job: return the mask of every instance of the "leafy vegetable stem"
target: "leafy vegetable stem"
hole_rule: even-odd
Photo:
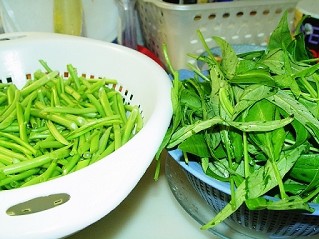
[[[317,195],[318,195],[319,191],[319,187],[318,186],[316,190],[315,190],[306,197],[302,199],[304,200],[302,201],[307,202],[311,200],[311,199]]]
[[[168,53],[167,45],[165,44],[163,44],[163,50],[164,58],[168,66],[170,73],[173,74],[173,78],[176,79],[178,79],[178,72],[174,70],[171,63],[169,58]]]
[[[316,84],[317,92],[316,92],[318,96],[319,94],[319,78],[318,74],[313,74],[313,78]]]
[[[228,131],[229,127],[227,126],[223,126],[222,125],[223,129],[220,133],[222,138],[223,143],[224,143],[228,161],[228,165],[229,169],[233,170],[233,165],[232,158],[233,160],[232,154],[231,143],[229,139]],[[236,191],[235,182],[232,174],[230,174],[230,184],[231,196],[230,205],[232,206],[232,210],[236,208],[236,204],[235,191]]]
[[[211,50],[208,46],[205,40],[203,35],[202,34],[200,30],[197,30],[197,34],[202,44],[202,45],[207,53],[209,57],[211,60],[215,61],[216,64],[217,62]]]
[[[231,118],[232,118],[234,111],[233,106],[228,97],[227,91],[225,87],[221,87],[219,91],[220,105],[221,103],[221,105],[227,113],[227,115]]]
[[[295,141],[291,140],[286,138],[285,141],[286,144],[293,145],[295,144]],[[319,151],[319,149],[314,147],[311,147],[310,145],[309,149],[310,151],[318,153]]]
[[[243,132],[243,150],[244,162],[244,166],[245,178],[247,178],[250,174],[249,160],[248,153],[248,148],[247,133],[245,132]]]
[[[282,179],[282,176],[280,174],[277,163],[274,161],[276,160],[270,159],[271,164],[274,171],[274,174],[277,181],[281,197],[281,199],[286,199],[287,197],[287,195],[285,191]]]
[[[318,97],[318,94],[317,93],[310,84],[305,78],[306,77],[301,77],[300,79],[303,84],[308,91],[310,93],[311,97],[316,98]]]
[[[202,71],[201,71],[192,64],[188,64],[188,67],[199,76],[204,80],[208,82],[210,82],[210,80],[207,76],[202,73]]]

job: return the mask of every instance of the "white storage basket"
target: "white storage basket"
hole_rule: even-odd
[[[291,23],[293,22],[293,13],[297,0],[277,0],[257,1],[245,0],[230,2],[221,2],[198,4],[183,5],[166,3],[160,0],[138,0],[137,4],[145,45],[151,50],[165,63],[162,51],[162,45],[166,44],[168,49],[168,53],[173,66],[177,69],[187,68],[188,63],[194,64],[194,61],[186,56],[189,53],[200,55],[204,50],[196,32],[199,28],[211,48],[216,46],[211,36],[219,36],[225,38],[230,44],[247,44],[266,45],[271,33],[277,25],[284,11],[288,10]]]
[[[20,87],[26,83],[26,76],[43,67],[38,63],[40,59],[46,61],[51,68],[62,73],[66,71],[66,65],[71,64],[76,67],[79,75],[84,73],[88,76],[115,78],[119,83],[116,87],[131,104],[140,106],[144,121],[144,128],[123,146],[105,158],[83,169],[53,180],[35,185],[11,190],[0,191],[0,238],[31,238],[60,238],[75,232],[102,218],[117,206],[131,191],[143,175],[150,164],[163,138],[169,124],[172,111],[170,97],[171,82],[165,71],[152,60],[137,51],[115,44],[85,38],[49,33],[13,33],[0,35],[0,79],[4,82],[11,81]],[[35,204],[31,205],[27,203],[20,210],[26,210],[33,206],[39,208],[39,212],[23,215],[10,216],[6,213],[7,209],[15,205],[29,201],[33,200]],[[52,207],[55,203],[59,206]],[[48,209],[49,204],[52,208]]]

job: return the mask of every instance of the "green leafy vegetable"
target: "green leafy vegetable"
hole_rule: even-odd
[[[318,185],[319,181],[319,120],[319,65],[310,56],[305,46],[301,33],[291,37],[286,12],[270,38],[268,46],[264,50],[236,55],[230,44],[215,35],[213,39],[221,49],[221,61],[217,61],[206,44],[200,32],[197,32],[207,54],[195,57],[207,67],[206,72],[195,66],[191,66],[193,76],[181,81],[178,72],[170,67],[173,77],[172,101],[174,110],[171,126],[168,130],[160,149],[178,149],[182,151],[186,161],[193,160],[200,163],[206,175],[230,183],[231,199],[228,205],[202,228],[207,229],[223,221],[244,204],[251,210],[267,209],[272,210],[303,210],[311,213],[313,209],[309,206],[309,202],[316,202],[319,197]]]

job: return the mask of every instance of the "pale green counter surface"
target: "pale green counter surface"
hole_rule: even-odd
[[[159,180],[154,182],[153,178],[155,166],[153,162],[138,184],[124,201],[115,209],[109,214],[97,222],[68,238],[69,239],[133,239],[137,238],[142,239],[209,239],[214,239],[218,238],[210,232],[200,230],[200,226],[181,206],[177,201],[171,192],[163,171]],[[164,168],[164,163],[162,169]]]

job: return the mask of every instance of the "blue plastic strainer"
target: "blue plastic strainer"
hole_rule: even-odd
[[[311,203],[309,205],[316,210],[312,214],[293,211],[255,210],[257,211],[249,210],[244,204],[227,219],[239,224],[244,227],[256,231],[256,233],[260,233],[267,234],[271,238],[297,238],[301,237],[319,235],[319,204]],[[174,160],[183,168],[189,181],[198,194],[211,206],[213,210],[217,213],[225,207],[231,199],[230,192],[229,183],[219,181],[213,178],[208,176],[204,173],[200,164],[192,161],[185,163],[181,150],[173,150],[168,152]]]

